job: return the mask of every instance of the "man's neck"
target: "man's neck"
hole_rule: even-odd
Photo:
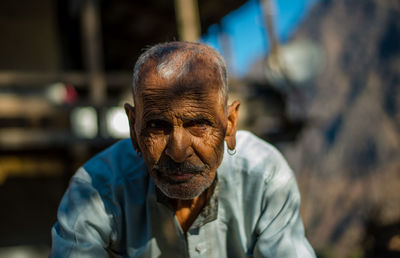
[[[201,194],[201,195],[190,200],[181,200],[177,199],[171,200],[171,202],[175,210],[175,214],[181,226],[182,230],[186,233],[195,220],[202,210],[206,203],[209,198],[208,189]]]

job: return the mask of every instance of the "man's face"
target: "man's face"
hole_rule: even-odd
[[[190,74],[178,80],[169,80],[161,78],[155,71],[148,72],[140,84],[143,85],[137,93],[136,100],[134,126],[134,137],[146,163],[150,175],[160,190],[168,197],[179,199],[192,199],[200,194],[211,185],[215,177],[217,169],[223,159],[224,139],[228,121],[224,106],[224,102],[219,96],[219,80],[205,80],[201,69],[194,74]]]

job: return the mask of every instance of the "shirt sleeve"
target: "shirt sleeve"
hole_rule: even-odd
[[[89,176],[82,167],[72,179],[68,188],[60,204],[57,216],[58,220],[52,229],[52,247],[50,257],[108,257],[106,249],[110,242],[111,226],[111,216],[107,214],[102,198],[96,189],[91,185]]]
[[[271,180],[267,184],[266,190],[264,198],[265,202],[264,209],[259,221],[259,236],[254,249],[254,257],[277,257],[281,258],[288,257],[292,258],[297,257],[306,258],[311,257],[315,257],[315,253],[306,238],[304,233],[304,229],[301,217],[299,212],[300,200],[300,196],[296,182],[293,173],[287,166],[283,166],[283,172],[282,170]]]

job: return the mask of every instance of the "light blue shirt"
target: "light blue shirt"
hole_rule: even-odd
[[[52,230],[53,243],[51,257],[213,257],[217,258],[228,257],[316,257],[305,236],[302,221],[299,213],[300,197],[294,175],[281,154],[272,146],[248,132],[240,131],[237,135],[236,154],[230,155],[225,151],[222,163],[218,169],[214,192],[209,202],[185,234],[182,230],[173,210],[166,204],[147,172],[143,159],[135,154],[129,139],[120,141],[88,161],[73,177],[59,207],[58,220]]]

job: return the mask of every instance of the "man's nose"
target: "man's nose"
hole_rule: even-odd
[[[166,155],[167,155],[173,160],[178,163],[182,163],[183,162],[194,153],[191,144],[191,139],[190,137],[184,128],[176,127],[175,127],[171,133],[168,142],[166,150]]]

